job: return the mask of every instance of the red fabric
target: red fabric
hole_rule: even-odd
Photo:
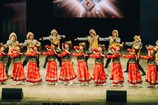
[[[83,52],[77,52],[79,53],[74,53],[71,55],[78,57],[83,56]]]
[[[89,82],[91,79],[90,74],[88,69],[87,62],[85,61],[78,61],[78,68],[77,66],[78,72],[77,77],[80,82]]]
[[[55,54],[54,51],[50,51],[46,52],[43,52],[43,55],[50,56]]]
[[[92,73],[93,79],[95,84],[104,84],[106,81],[106,74],[104,70],[103,63],[95,63],[94,68],[93,75]]]
[[[49,82],[57,82],[58,81],[57,68],[57,64],[55,60],[53,61],[48,61],[48,63],[46,75],[46,81]]]
[[[142,83],[142,80],[138,66],[136,63],[129,63],[128,70],[129,70],[128,73],[128,82],[131,84],[135,84]]]
[[[29,56],[36,56],[37,54],[37,53],[32,51],[32,52],[27,53],[26,55]]]
[[[146,59],[147,60],[152,58],[154,56],[148,56],[150,55],[146,56],[142,56],[141,54],[140,58],[142,59]]]
[[[114,55],[106,55],[106,58],[115,58],[120,57],[121,54],[117,53],[112,54]]]
[[[156,83],[156,73],[157,75],[156,65],[148,65],[148,67],[146,75],[146,82],[147,82],[151,85],[155,85]]]
[[[113,84],[117,84],[122,83],[124,82],[124,78],[122,70],[122,67],[120,63],[113,63],[112,65],[111,78],[109,79],[113,80]]]
[[[19,53],[11,53],[10,56],[12,58],[19,57]]]
[[[13,81],[24,81],[25,79],[24,69],[22,63],[23,62],[17,62],[19,63],[14,63],[13,66],[12,74],[11,79],[13,79]]]
[[[7,79],[6,70],[5,72],[4,63],[2,62],[0,62],[0,82],[5,82]]]
[[[127,55],[122,55],[122,57],[127,58],[136,58],[136,54],[131,54]]]
[[[101,54],[92,54],[91,57],[94,58],[102,58]]]
[[[62,57],[67,55],[68,54],[66,50],[65,50],[60,54],[57,55],[60,57]]]
[[[60,75],[59,80],[64,81],[68,81],[72,80],[76,78],[76,76],[72,63],[72,61],[68,60],[64,61],[62,61],[62,63],[60,71]]]
[[[40,73],[38,69],[37,64],[38,63],[34,62],[29,61],[28,66],[27,78],[26,81],[29,82],[33,83],[37,83],[42,81],[42,79],[40,75]]]
[[[122,83],[124,82],[124,78],[122,70],[122,67],[120,63],[117,63],[113,62],[112,67],[111,76],[110,80],[113,80],[113,84],[117,84]],[[120,57],[120,54],[119,53],[115,53],[112,55],[107,55],[107,58],[116,58]]]

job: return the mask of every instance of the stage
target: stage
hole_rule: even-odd
[[[24,98],[23,96],[22,102],[34,103],[33,105],[41,104],[46,102],[55,103],[81,103],[81,105],[85,105],[89,104],[90,105],[98,103],[102,105],[105,105],[106,101],[106,94],[107,90],[117,90],[121,91],[122,90],[126,90],[127,92],[127,104],[132,104],[137,103],[139,104],[152,103],[156,105],[158,102],[158,88],[148,88],[148,83],[144,82],[145,76],[142,76],[143,80],[142,88],[135,87],[130,87],[127,82],[127,73],[124,73],[125,80],[124,85],[123,87],[110,86],[112,81],[109,78],[111,67],[111,62],[109,66],[109,67],[105,70],[108,75],[107,84],[106,86],[94,86],[93,81],[90,82],[89,86],[80,86],[80,85],[76,78],[73,82],[75,83],[71,86],[67,86],[65,85],[60,81],[59,81],[57,86],[52,85],[48,85],[45,81],[45,75],[46,71],[47,70],[42,67],[44,60],[45,56],[40,56],[40,71],[43,80],[41,85],[36,85],[32,86],[27,83],[24,84],[26,85],[14,85],[13,81],[10,78],[7,82],[7,85],[1,85],[0,88],[0,95],[2,92],[2,88],[22,88],[23,90]],[[95,59],[91,58],[88,61],[89,68],[91,75],[92,73],[94,64],[94,60]],[[126,63],[128,59],[122,58],[121,57],[121,62],[123,69],[124,71],[126,67]],[[146,60],[140,60],[140,63],[144,69],[145,71],[147,67]],[[77,67],[77,62],[75,57],[72,58],[72,59],[74,63],[75,72]],[[9,74],[11,74],[12,64],[11,64],[9,72]],[[25,68],[25,73],[27,73],[27,65]],[[60,68],[61,67],[58,67],[58,73]],[[24,57],[22,57],[23,61]]]

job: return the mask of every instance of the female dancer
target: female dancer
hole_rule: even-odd
[[[116,48],[110,48],[114,53],[111,55],[107,55],[104,57],[108,58],[112,58],[112,63],[113,61],[112,67],[111,76],[110,80],[113,80],[113,82],[112,86],[119,85],[119,86],[123,86],[124,78],[122,70],[122,67],[120,61],[121,54],[120,53],[121,49],[123,46],[123,44],[118,44],[117,43]]]
[[[122,57],[127,58],[129,58],[129,62],[128,69],[129,70],[128,75],[128,81],[131,85],[130,84],[131,87],[136,86],[141,87],[142,86],[141,83],[142,85],[142,80],[138,66],[136,58],[136,52],[137,52],[135,48],[131,48],[133,49],[127,49],[129,53],[129,55],[122,55]]]
[[[149,87],[155,87],[156,83],[156,75],[157,71],[156,68],[155,55],[156,51],[155,53],[155,48],[154,47],[150,48],[151,47],[146,46],[146,48],[148,51],[148,55],[146,56],[142,56],[142,54],[139,58],[148,60],[147,65],[148,63],[148,67],[146,75],[146,82],[150,83],[149,84],[148,88]]]
[[[60,57],[62,57],[62,63],[60,71],[60,75],[59,80],[66,82],[65,83],[66,86],[68,83],[68,86],[72,85],[73,83],[74,82],[70,81],[76,78],[76,76],[73,66],[71,59],[71,54],[73,53],[70,52],[70,48],[72,44],[72,42],[70,41],[66,41],[64,45],[62,46],[64,47],[63,50],[61,54],[56,54]]]
[[[102,45],[99,44],[98,47],[98,49],[94,49],[92,50],[93,54],[90,55],[90,57],[95,58],[95,63],[94,67],[93,74],[92,74],[95,86],[100,85],[106,86],[104,85],[106,85],[106,81],[107,77],[106,79],[106,74],[104,70],[104,56],[103,58],[104,54],[103,56],[104,47],[106,46]]]
[[[48,84],[58,85],[57,84],[58,80],[57,69],[56,54],[56,51],[55,50],[57,46],[57,44],[53,43],[52,42],[51,46],[47,45],[45,46],[48,51],[47,52],[43,52],[42,54],[48,57],[48,62],[46,76],[46,82],[48,82]]]
[[[4,52],[4,51],[6,48],[6,46],[1,43],[0,46],[0,83],[4,85],[6,85],[7,77],[6,71],[5,70],[3,58],[5,54],[6,55]]]
[[[14,82],[15,80],[15,85],[22,84],[24,84],[25,80],[24,68],[23,67],[21,59],[21,55],[19,55],[23,53],[20,53],[20,48],[18,47],[13,48],[11,49],[11,53],[9,55],[11,59],[12,57],[13,61],[13,69],[12,71],[11,80],[12,78]]]
[[[86,43],[85,42],[79,43],[79,46],[74,46],[74,49],[78,52],[76,53],[71,54],[74,56],[77,56],[78,66],[77,65],[78,72],[77,77],[79,81],[81,84],[79,85],[83,86],[81,85],[86,85],[87,86],[88,85],[90,80],[91,80],[90,74],[88,69],[88,65],[87,64],[85,51]]]
[[[26,81],[32,83],[29,85],[39,84],[43,81],[42,80],[40,73],[38,69],[37,60],[37,56],[38,52],[37,51],[37,47],[36,46],[32,46],[31,48],[30,46],[30,49],[28,53],[25,54],[28,56],[29,56],[29,61],[28,66],[27,77]]]

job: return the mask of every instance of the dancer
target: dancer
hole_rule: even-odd
[[[127,49],[129,53],[129,55],[122,55],[122,57],[127,58],[129,58],[129,62],[128,69],[129,70],[128,73],[128,82],[129,82],[131,87],[137,86],[140,87],[142,86],[142,80],[138,66],[138,63],[136,58],[137,54],[136,55],[137,50],[133,48],[131,49]]]
[[[48,84],[53,85],[57,85],[58,79],[57,69],[56,56],[56,51],[55,50],[57,46],[57,42],[56,44],[55,42],[50,45],[52,46],[46,45],[45,47],[47,50],[47,52],[43,52],[42,54],[48,57],[48,62],[46,76],[46,82],[48,82]]]
[[[70,51],[70,47],[72,46],[72,42],[70,41],[66,41],[64,45],[63,46],[64,48],[61,54],[56,54],[60,57],[62,57],[62,63],[60,71],[60,75],[59,80],[66,82],[65,83],[66,86],[68,83],[68,87],[69,86],[73,84],[72,80],[76,78],[76,76],[73,66],[71,59],[71,55],[72,53]]]
[[[89,53],[92,53],[92,50],[98,48],[98,43],[99,35],[97,35],[95,30],[94,29],[90,29],[89,34],[91,34],[86,37],[78,37],[74,40],[83,41],[88,41],[89,43]]]
[[[5,50],[7,46],[3,45],[5,44],[0,43],[0,83],[4,85],[6,85],[7,79],[8,79],[7,76],[4,65],[4,63],[3,59],[4,55],[7,55],[4,53],[4,49]]]
[[[149,84],[148,88],[149,87],[155,87],[156,83],[156,78],[157,74],[156,76],[157,72],[156,67],[155,57],[156,49],[153,47],[150,48],[149,46],[146,46],[146,48],[148,51],[148,55],[146,56],[142,56],[141,54],[139,58],[148,60],[147,65],[148,63],[148,68],[146,73],[146,77],[144,78],[146,78],[146,82],[150,83]]]
[[[66,37],[64,36],[66,35],[59,35],[56,29],[52,29],[51,34],[49,37],[43,37],[38,40],[44,40],[42,41],[47,40],[48,40],[52,43],[50,44],[57,43],[56,52],[59,54],[61,52],[60,45],[60,40]],[[45,59],[45,61],[43,67],[46,68],[46,65],[48,61],[48,55]],[[61,58],[59,57],[57,57],[57,59],[59,62],[59,66],[61,66]]]
[[[31,83],[30,84],[30,85],[34,85],[39,84],[43,81],[42,80],[40,73],[38,69],[37,60],[38,48],[35,46],[30,46],[29,48],[29,52],[25,53],[27,54],[25,55],[29,57],[28,65],[27,76],[26,81]]]
[[[13,48],[11,49],[11,53],[9,55],[13,60],[13,68],[11,78],[11,80],[12,78],[15,83],[15,85],[26,84],[24,83],[25,81],[25,77],[24,70],[21,59],[21,55],[19,55],[23,53],[20,53],[20,48],[18,47]]]
[[[103,66],[104,62],[104,56],[103,58],[104,55],[103,54],[105,46],[104,45],[100,45],[99,44],[98,49],[93,49],[93,54],[90,55],[90,57],[95,58],[95,63],[93,72],[92,77],[93,75],[92,79],[94,80],[94,84],[95,86],[100,85],[106,86],[104,85],[106,85],[106,81],[107,77],[106,79],[106,74],[104,70],[104,64]]]
[[[13,31],[9,36],[9,40],[7,41],[6,46],[9,48],[8,53],[9,54],[11,53],[11,49],[16,47],[16,46],[20,45],[18,41],[17,40],[17,36]],[[9,76],[8,71],[9,67],[11,63],[12,59],[9,55],[8,57],[7,59],[6,70],[7,76]]]
[[[111,47],[110,50],[113,50],[113,54],[112,55],[108,55],[104,56],[107,58],[111,58],[113,63],[112,65],[111,76],[110,80],[113,80],[113,82],[112,86],[117,86],[117,85],[121,87],[123,86],[124,78],[122,68],[120,61],[121,53],[120,53],[122,46],[123,48],[123,42],[122,44],[118,44],[114,47],[116,48]]]
[[[41,43],[35,39],[34,38],[34,34],[32,32],[28,32],[26,37],[28,38],[24,41],[23,46],[27,46],[27,51],[25,52],[29,52],[31,46],[36,46],[39,50],[41,46]],[[23,67],[27,64],[29,60],[29,56],[26,56],[23,62]],[[38,69],[39,67],[39,55],[38,53],[36,57],[37,61],[36,59],[37,63]]]
[[[86,60],[86,56],[87,56],[85,52],[86,44],[85,42],[81,42],[83,43],[79,43],[79,46],[74,46],[74,50],[75,49],[77,53],[73,53],[72,55],[77,57],[78,65],[77,67],[78,71],[77,75],[78,81],[79,81],[81,86],[85,85],[88,86],[89,82],[91,79],[90,74],[88,68],[87,61]]]
[[[121,42],[121,38],[120,40],[118,29],[117,31],[116,29],[112,31],[112,36],[111,36],[104,38],[99,37],[99,41],[109,41],[108,51],[108,55],[112,55],[113,54],[113,50],[112,52],[111,47],[115,48],[117,44],[119,44]],[[111,60],[111,58],[107,58],[105,66],[105,68],[107,68]]]
[[[138,56],[140,56],[141,48],[142,50],[143,45],[141,41],[140,35],[135,35],[134,37],[134,41],[132,42],[127,42],[124,44],[130,46],[135,49],[136,49],[136,57],[137,55],[136,59],[138,66],[139,70],[142,72],[142,76],[146,76],[144,75],[146,74],[144,70],[139,63],[139,59]],[[128,72],[128,69],[129,61],[128,59],[126,71],[123,72]]]

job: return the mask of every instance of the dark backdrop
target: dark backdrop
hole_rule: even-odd
[[[73,40],[75,37],[86,36],[88,35],[89,29],[94,28],[98,34],[102,37],[107,37],[112,34],[111,33],[113,29],[118,29],[121,37],[122,41],[132,41],[135,34],[139,34],[140,32],[140,27],[139,29],[140,21],[139,11],[140,9],[140,4],[139,0],[125,0],[124,10],[125,14],[125,18],[123,19],[118,19],[108,18],[110,19],[104,18],[78,18],[54,18],[52,17],[53,11],[52,12],[53,7],[52,0],[37,1],[33,0],[27,0],[27,31],[33,31],[37,38],[44,36],[48,36],[53,28],[57,29],[60,34],[65,34],[66,36],[66,40]],[[77,44],[77,42],[74,42],[74,44]]]
[[[149,44],[154,44],[157,39],[158,30],[157,32],[158,25],[157,23],[158,21],[158,17],[157,19],[158,14],[157,10],[158,6],[158,1],[156,0],[125,0],[124,11],[125,15],[125,19],[92,19],[84,18],[86,19],[80,18],[53,18],[52,14],[53,10],[53,5],[52,0],[37,1],[35,0],[26,0],[26,10],[25,12],[26,16],[25,20],[26,22],[26,29],[21,29],[23,30],[19,31],[20,29],[16,28],[13,30],[11,29],[7,31],[9,33],[4,33],[5,27],[3,27],[3,22],[5,15],[8,11],[3,10],[3,6],[2,4],[10,1],[11,3],[14,2],[20,2],[25,1],[25,0],[4,0],[2,1],[4,2],[0,4],[0,37],[1,35],[0,41],[6,42],[8,38],[10,32],[14,31],[17,33],[19,41],[22,42],[26,39],[26,34],[28,31],[32,31],[37,39],[43,36],[48,36],[50,33],[51,29],[56,28],[60,34],[64,34],[67,36],[66,40],[73,40],[75,37],[80,36],[87,36],[88,33],[90,28],[94,28],[98,34],[102,37],[106,37],[110,35],[111,35],[111,31],[114,29],[118,29],[120,34],[121,39],[125,42],[128,41],[132,41],[135,34],[141,34],[142,40],[144,44],[144,45]],[[42,44],[49,44],[49,41],[46,41]],[[75,45],[79,42],[74,42]]]

